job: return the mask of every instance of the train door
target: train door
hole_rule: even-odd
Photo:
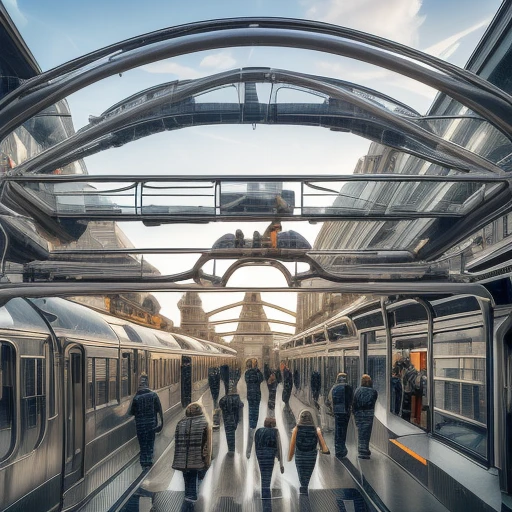
[[[85,391],[84,386],[84,356],[82,351],[78,347],[73,347],[67,352],[65,370],[66,407],[65,452],[64,488],[67,489],[78,480],[83,477],[84,431],[84,395]]]
[[[503,397],[504,407],[504,422],[505,434],[502,438],[504,442],[502,469],[500,474],[501,480],[501,490],[508,494],[512,494],[512,329],[506,335],[504,341],[504,393]]]
[[[191,357],[187,356],[182,356],[181,367],[181,398],[182,406],[185,407],[192,402],[192,361]]]

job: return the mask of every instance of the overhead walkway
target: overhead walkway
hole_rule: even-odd
[[[167,426],[157,440],[156,451],[158,459],[150,471],[141,473],[137,460],[105,490],[90,501],[83,510],[90,511],[105,510],[127,512],[169,512],[191,510],[199,512],[261,511],[290,512],[299,510],[306,512],[323,511],[361,512],[414,510],[420,512],[446,512],[446,508],[414,478],[405,472],[390,458],[374,449],[370,460],[357,460],[356,438],[348,438],[349,456],[341,462],[335,458],[333,432],[327,429],[324,433],[332,455],[319,454],[309,489],[309,496],[299,496],[299,482],[294,460],[287,462],[287,456],[290,436],[299,412],[306,407],[297,397],[292,396],[289,409],[285,408],[281,399],[282,387],[278,387],[276,406],[276,420],[282,441],[285,472],[281,475],[276,462],[272,482],[272,500],[261,501],[259,469],[253,446],[248,460],[246,455],[249,439],[246,387],[242,377],[239,386],[239,392],[245,403],[243,419],[237,431],[235,456],[228,455],[224,428],[214,432],[214,459],[199,489],[198,500],[193,506],[184,501],[184,484],[182,473],[171,468],[174,452],[172,438],[178,415]],[[268,392],[263,384],[258,426],[262,425],[267,412]],[[201,400],[207,411],[211,414],[213,404],[207,391]],[[132,478],[135,471],[137,478]]]

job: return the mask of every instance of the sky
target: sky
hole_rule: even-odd
[[[458,0],[255,0],[250,2],[225,0],[196,0],[189,2],[162,0],[90,0],[86,2],[63,0],[2,0],[42,69],[46,70],[89,52],[131,37],[167,27],[200,20],[242,16],[277,16],[317,20],[357,29],[397,41],[461,66],[465,64],[500,5],[499,1],[470,2]],[[308,174],[351,174],[358,160],[368,151],[369,141],[354,136],[313,127],[250,125],[223,125],[196,127],[155,135],[85,159],[89,174]],[[68,100],[76,129],[86,125],[90,115],[99,115],[109,107],[140,90],[169,81],[197,78],[230,69],[252,66],[272,67],[338,78],[359,83],[395,97],[421,112],[427,112],[437,92],[419,83],[371,65],[336,56],[296,49],[256,47],[243,47],[202,52],[150,64],[104,80],[70,96]],[[176,225],[148,228],[136,223],[123,223],[122,228],[136,247],[209,247],[223,234],[241,228],[250,238],[255,229],[264,232],[266,225],[220,223],[205,225]],[[284,278],[273,269],[251,268],[238,270],[228,284],[235,286],[283,286]],[[147,260],[159,268],[163,275],[190,269],[192,256],[148,256]],[[179,324],[179,313],[176,307],[178,294],[157,294],[163,313]],[[313,244],[321,224],[283,223],[283,230],[295,228]],[[205,310],[209,311],[224,303],[237,301],[241,298],[211,293],[202,295]],[[264,298],[295,310],[295,294],[274,294]],[[269,91],[259,87],[260,101]],[[276,312],[272,317],[289,320],[287,316]],[[230,331],[234,325],[226,325],[216,330]],[[215,319],[234,317],[231,311]],[[280,325],[279,330],[292,330]]]

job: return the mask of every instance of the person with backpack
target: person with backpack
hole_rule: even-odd
[[[230,388],[228,395],[224,395],[220,400],[219,405],[222,412],[223,419],[226,437],[228,448],[228,452],[231,453],[235,451],[235,435],[239,420],[240,411],[244,406],[237,391],[236,385]]]
[[[373,388],[372,379],[368,374],[363,374],[361,381],[361,386],[355,391],[353,402],[353,409],[358,435],[358,457],[362,459],[369,459],[371,454],[369,446],[373,424],[375,406],[378,396],[378,392]]]
[[[264,379],[262,374],[258,367],[257,360],[248,360],[246,364],[245,380],[247,387],[247,397],[249,408],[249,429],[255,429],[258,423],[259,411],[259,407],[261,399],[261,384]]]
[[[337,377],[337,381],[331,389],[329,393],[329,402],[331,405],[335,423],[335,456],[339,459],[346,457],[348,453],[346,446],[346,439],[348,426],[350,418],[353,396],[353,392],[352,388],[347,382],[347,373],[339,373]]]
[[[264,427],[258,429],[255,434],[255,449],[261,475],[261,495],[262,499],[271,499],[271,494],[270,485],[274,466],[275,458],[279,460],[281,473],[284,473],[280,436],[276,424],[275,418],[267,417],[264,422]]]
[[[149,389],[149,383],[147,374],[143,373],[140,377],[138,390],[133,399],[130,409],[130,414],[135,417],[136,430],[140,448],[140,456],[139,458],[142,469],[147,469],[152,466],[155,440],[155,435],[163,429],[163,415],[161,403],[157,393]],[[160,418],[160,424],[158,427],[158,415]]]

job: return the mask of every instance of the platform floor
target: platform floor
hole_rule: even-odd
[[[236,434],[236,454],[228,455],[223,425],[213,433],[213,445],[214,457],[212,464],[199,488],[198,501],[192,505],[184,501],[184,480],[181,472],[173,470],[171,466],[174,454],[174,442],[170,443],[179,415],[167,426],[162,435],[158,436],[156,450],[158,460],[149,472],[143,473],[139,470],[137,483],[131,486],[132,490],[131,496],[121,507],[115,506],[114,493],[105,491],[90,501],[84,510],[97,512],[105,510],[128,512],[173,512],[193,510],[197,512],[268,512],[317,512],[373,512],[378,510],[427,512],[446,512],[446,508],[412,477],[407,474],[388,457],[374,449],[370,460],[358,460],[353,435],[348,440],[349,456],[341,462],[334,457],[334,444],[333,433],[327,430],[323,433],[331,450],[331,455],[318,454],[316,466],[310,483],[309,496],[299,496],[299,482],[294,460],[287,462],[290,435],[300,410],[307,408],[297,397],[292,395],[289,408],[285,408],[281,398],[282,386],[278,387],[275,413],[277,425],[281,435],[285,472],[281,474],[276,460],[272,481],[272,500],[261,500],[259,470],[253,446],[250,451],[250,459],[245,456],[249,445],[248,412],[245,383],[242,376],[238,389],[241,397],[244,401],[243,418]],[[258,427],[262,426],[267,413],[268,390],[263,384]],[[201,401],[211,418],[213,411],[211,396],[207,390]],[[119,475],[120,485],[127,489],[130,484]],[[137,471],[138,462],[134,462],[130,472]]]

